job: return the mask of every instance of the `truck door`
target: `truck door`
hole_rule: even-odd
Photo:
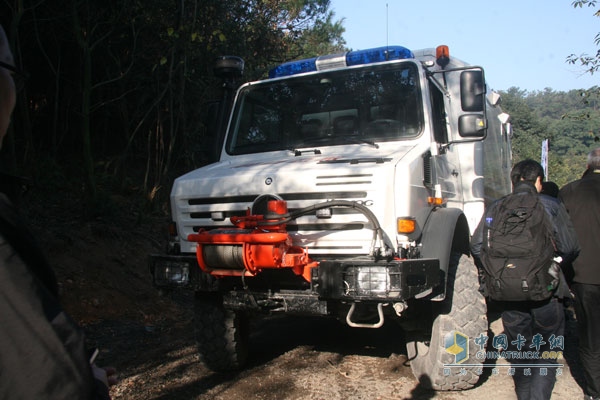
[[[452,203],[462,203],[462,184],[459,178],[459,156],[460,148],[446,146],[449,142],[449,114],[446,109],[445,99],[445,95],[435,84],[430,84],[431,109],[433,138],[437,146],[437,154],[429,154],[431,161],[432,175],[426,185],[430,185],[432,190],[435,190],[435,184],[439,184],[442,192],[442,197]]]

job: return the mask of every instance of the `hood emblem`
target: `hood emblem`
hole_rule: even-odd
[[[267,185],[271,185],[273,183],[273,179],[271,177],[267,177],[265,180],[265,184]]]

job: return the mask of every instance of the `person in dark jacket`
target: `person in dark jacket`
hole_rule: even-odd
[[[540,199],[552,221],[556,221],[553,225],[555,242],[556,240],[557,254],[562,258],[561,267],[565,279],[561,280],[558,292],[559,297],[570,300],[565,304],[570,305],[572,299],[569,284],[572,280],[574,275],[572,265],[573,258],[578,255],[573,253],[567,254],[557,249],[569,249],[576,247],[579,243],[562,243],[566,240],[574,240],[577,236],[573,223],[565,207],[562,202],[558,197],[559,189],[555,183],[551,182],[543,182],[540,194]],[[545,184],[550,183],[550,185]]]
[[[586,382],[584,390],[587,399],[600,399],[600,251],[600,147],[589,153],[587,161],[587,169],[582,178],[566,185],[559,191],[559,197],[565,205],[573,222],[581,247],[581,254],[572,262],[574,274],[571,288],[575,297],[575,308],[579,337],[579,346],[578,351]]]
[[[540,334],[544,341],[539,343],[539,354],[550,349],[550,338],[564,337],[565,319],[561,298],[570,294],[564,283],[564,277],[561,276],[561,282],[553,297],[546,301],[526,302],[511,301],[499,302],[495,305],[502,310],[501,316],[507,340],[507,351],[530,351],[536,336]],[[557,360],[539,358],[535,359],[512,359],[511,362],[515,368],[513,379],[518,400],[549,400],[556,380],[556,368],[546,368],[550,364],[557,365]],[[550,196],[545,196],[541,200],[553,226],[553,239],[556,246],[555,250],[557,254],[566,259],[572,260],[577,256],[579,249],[577,238],[566,210],[560,202]],[[538,194],[541,190],[544,174],[542,165],[533,160],[525,160],[516,164],[511,171],[511,181],[513,185],[513,193],[529,192]],[[471,245],[471,251],[478,268],[482,268],[481,255],[485,215],[473,234]],[[518,366],[521,362],[530,365],[540,364],[538,368]],[[493,203],[487,213],[498,204]]]
[[[0,192],[0,399],[110,399],[108,386],[117,382],[113,369],[103,369],[91,364],[83,332],[63,309],[58,299],[58,284],[53,271],[36,241],[21,219],[9,198]],[[10,116],[15,104],[16,92],[11,72],[16,71],[4,30],[0,25],[0,148],[10,122]]]
[[[554,182],[550,181],[545,181],[543,182],[542,183],[542,189],[540,193],[540,194],[547,195],[552,197],[557,198],[559,193],[559,189],[558,185]]]

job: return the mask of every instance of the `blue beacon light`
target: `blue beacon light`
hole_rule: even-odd
[[[414,54],[407,48],[400,46],[387,46],[377,48],[347,52],[337,55],[330,55],[288,62],[280,65],[274,68],[269,71],[269,78],[275,78],[310,72],[344,66],[362,65],[393,60],[406,59],[414,58]],[[342,63],[336,62],[329,64],[324,60],[331,60],[342,61]]]

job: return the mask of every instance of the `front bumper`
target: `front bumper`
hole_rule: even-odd
[[[433,289],[440,284],[441,276],[438,259],[417,259],[407,260],[377,261],[357,259],[358,260],[326,261],[321,262],[318,269],[318,285],[317,290],[322,297],[332,299],[377,300],[399,301],[422,297],[432,293]]]
[[[370,301],[403,301],[412,298],[421,298],[428,295],[441,284],[442,276],[437,259],[385,260],[376,261],[367,257],[354,259],[321,261],[318,268],[312,270],[310,289],[306,281],[301,281],[296,290],[304,296],[308,293],[321,300]],[[189,288],[199,291],[229,291],[240,285],[226,283],[231,282],[240,282],[240,277],[215,278],[199,269],[196,258],[192,255],[150,255],[149,260],[149,268],[153,278],[153,284],[159,288]],[[262,291],[273,293],[278,291],[272,289],[281,285],[284,280],[288,279],[286,287],[289,293],[293,286],[289,279],[291,272],[283,270],[259,274],[255,277],[245,277],[244,282],[244,291],[258,293]]]

